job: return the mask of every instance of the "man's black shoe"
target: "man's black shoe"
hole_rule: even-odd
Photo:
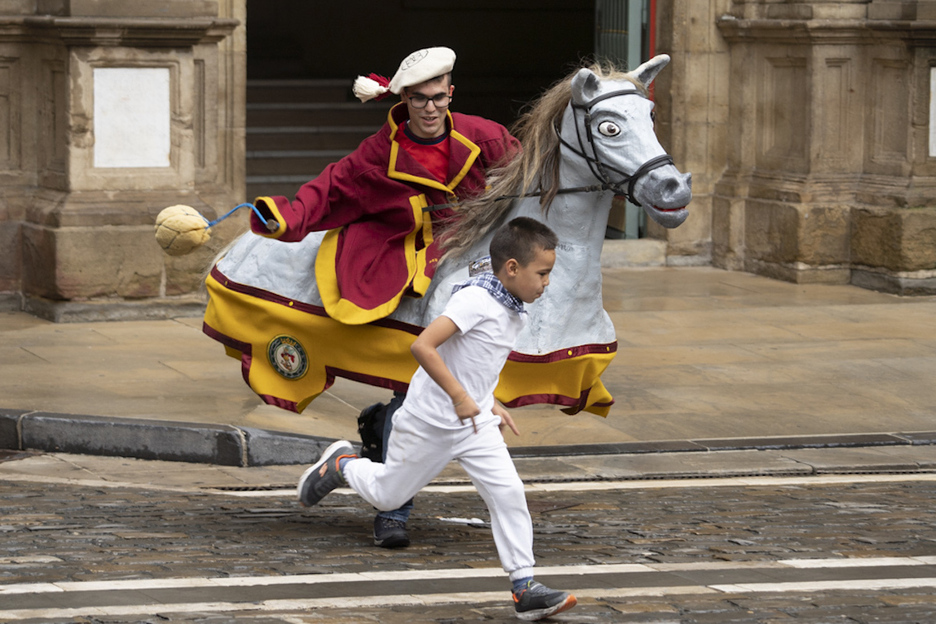
[[[410,540],[406,528],[405,522],[398,520],[377,516],[374,522],[374,542],[376,546],[387,548],[399,548],[409,546]]]

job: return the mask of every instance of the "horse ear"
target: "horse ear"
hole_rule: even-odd
[[[669,55],[664,54],[660,54],[647,61],[634,70],[630,72],[630,75],[646,87],[650,85],[657,75],[671,60]]]
[[[573,78],[571,83],[572,99],[576,104],[585,105],[598,95],[601,87],[601,82],[598,76],[588,68],[581,68]]]

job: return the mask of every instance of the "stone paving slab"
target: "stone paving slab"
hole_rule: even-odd
[[[608,268],[603,271],[605,306],[617,327],[619,351],[602,379],[617,400],[608,419],[588,414],[569,416],[548,405],[512,410],[524,435],[506,439],[515,455],[617,455],[697,453],[694,459],[679,456],[677,463],[710,472],[704,452],[737,450],[930,445],[936,442],[936,393],[931,384],[936,364],[936,297],[899,297],[848,286],[794,284],[706,267]],[[222,347],[201,333],[200,317],[117,322],[54,324],[8,309],[0,312],[0,448],[78,451],[237,465],[264,465],[276,461],[311,463],[327,439],[356,438],[356,416],[364,406],[389,399],[386,390],[340,380],[300,415],[262,404],[243,382],[238,362],[226,356]],[[852,458],[894,468],[921,464],[854,452]],[[764,469],[778,470],[789,461],[770,458]],[[618,462],[617,475],[625,475],[633,464]],[[575,475],[585,468],[566,464]],[[840,458],[829,465],[841,469]]]

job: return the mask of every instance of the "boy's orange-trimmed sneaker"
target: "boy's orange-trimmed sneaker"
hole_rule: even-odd
[[[518,592],[513,592],[513,597],[516,615],[520,619],[530,621],[543,619],[572,608],[577,604],[576,598],[569,593],[550,589],[536,581],[528,581],[527,586]]]
[[[325,449],[319,460],[304,472],[300,478],[297,488],[297,493],[300,504],[305,507],[315,505],[327,494],[338,487],[346,484],[340,469],[339,462],[342,458],[357,458],[353,447],[350,442],[342,440],[333,443]]]

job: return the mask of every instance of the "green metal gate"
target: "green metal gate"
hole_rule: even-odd
[[[629,70],[648,60],[653,52],[654,37],[652,27],[655,10],[655,0],[596,0],[595,17],[596,30],[595,37],[595,55],[598,60],[609,61],[620,69]],[[641,209],[625,199],[615,198],[607,234],[608,238],[638,238],[643,235],[646,225],[646,215]]]

